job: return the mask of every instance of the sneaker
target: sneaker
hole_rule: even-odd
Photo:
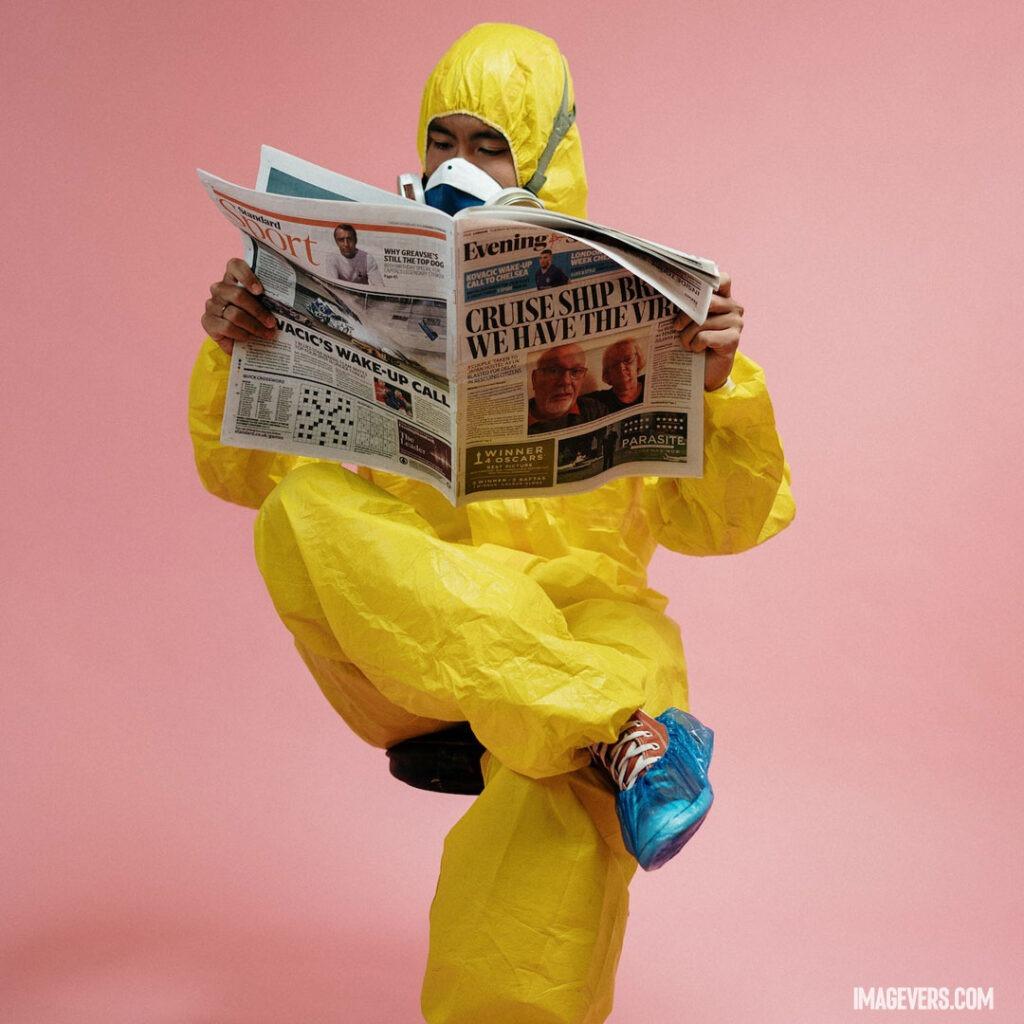
[[[632,735],[617,759],[623,771],[609,769],[620,786],[616,806],[625,845],[644,870],[650,871],[659,868],[678,853],[702,824],[712,804],[713,792],[707,775],[713,748],[713,732],[688,713],[672,708],[654,719],[640,713],[628,724],[617,744],[607,745],[612,752]],[[625,754],[633,745],[637,749],[631,754]]]
[[[664,725],[641,710],[637,710],[632,718],[623,728],[616,742],[609,744],[595,744],[590,748],[595,758],[604,766],[620,791],[629,789],[637,782],[644,772],[660,758],[668,746],[668,732]]]

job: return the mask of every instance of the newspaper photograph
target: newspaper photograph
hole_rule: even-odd
[[[221,442],[378,467],[430,483],[455,505],[498,497],[580,492],[624,475],[700,476],[703,450],[703,355],[682,349],[679,333],[689,324],[703,322],[718,275],[714,263],[575,218],[520,207],[472,208],[452,216],[316,166],[271,147],[263,147],[256,191],[199,171],[200,181],[223,215],[243,233],[247,260],[264,286],[263,302],[278,322],[273,340],[234,344]]]
[[[691,321],[683,306],[696,316],[702,294],[699,288],[683,295],[691,281],[668,284],[681,306],[605,252],[558,232],[523,229],[507,223],[504,212],[459,223],[457,265],[461,282],[458,396],[460,409],[459,460],[463,469],[460,496],[492,497],[511,491],[529,494],[555,489],[566,492],[587,490],[597,481],[638,474],[700,475],[702,467],[703,356],[681,349],[678,332]]]

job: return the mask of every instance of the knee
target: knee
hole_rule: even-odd
[[[338,464],[318,462],[305,464],[289,472],[277,485],[261,506],[257,521],[257,532],[286,524],[317,523],[320,530],[329,530],[333,535],[344,531],[345,523],[370,518],[433,533],[432,529],[411,505],[372,482]]]
[[[359,477],[341,465],[319,462],[304,464],[288,472],[270,493],[261,506],[258,519],[273,518],[287,511],[305,508],[325,503],[338,504],[353,484],[364,483]]]
[[[359,506],[358,496],[367,488],[376,488],[339,464],[307,463],[294,469],[284,476],[263,502],[257,515],[255,530],[257,560],[262,567],[267,558],[300,542],[300,538],[312,525],[321,535],[328,526],[333,534],[342,529],[345,519]]]
[[[260,569],[266,578],[268,571],[278,570],[283,562],[291,561],[298,544],[296,524],[301,521],[305,511],[316,504],[315,494],[323,489],[321,481],[325,470],[329,472],[335,467],[307,464],[296,468],[284,476],[262,503],[257,515],[254,528],[255,554]]]

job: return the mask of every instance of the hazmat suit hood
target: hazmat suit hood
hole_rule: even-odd
[[[566,97],[569,111],[575,108],[575,96],[568,65],[553,39],[515,24],[479,24],[457,39],[434,68],[424,88],[417,139],[421,162],[425,158],[428,126],[433,119],[459,113],[474,116],[502,133],[510,144],[519,187],[527,187],[537,170]],[[578,129],[574,123],[557,145],[544,172],[546,178],[536,193],[549,210],[586,217],[587,184]]]

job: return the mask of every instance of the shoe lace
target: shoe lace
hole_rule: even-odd
[[[651,741],[654,735],[640,720],[632,720],[627,725],[616,742],[611,744],[595,744],[593,749],[618,786],[623,791],[630,789],[648,768],[661,757],[661,743],[656,740]],[[649,754],[654,751],[658,752],[654,757]]]

